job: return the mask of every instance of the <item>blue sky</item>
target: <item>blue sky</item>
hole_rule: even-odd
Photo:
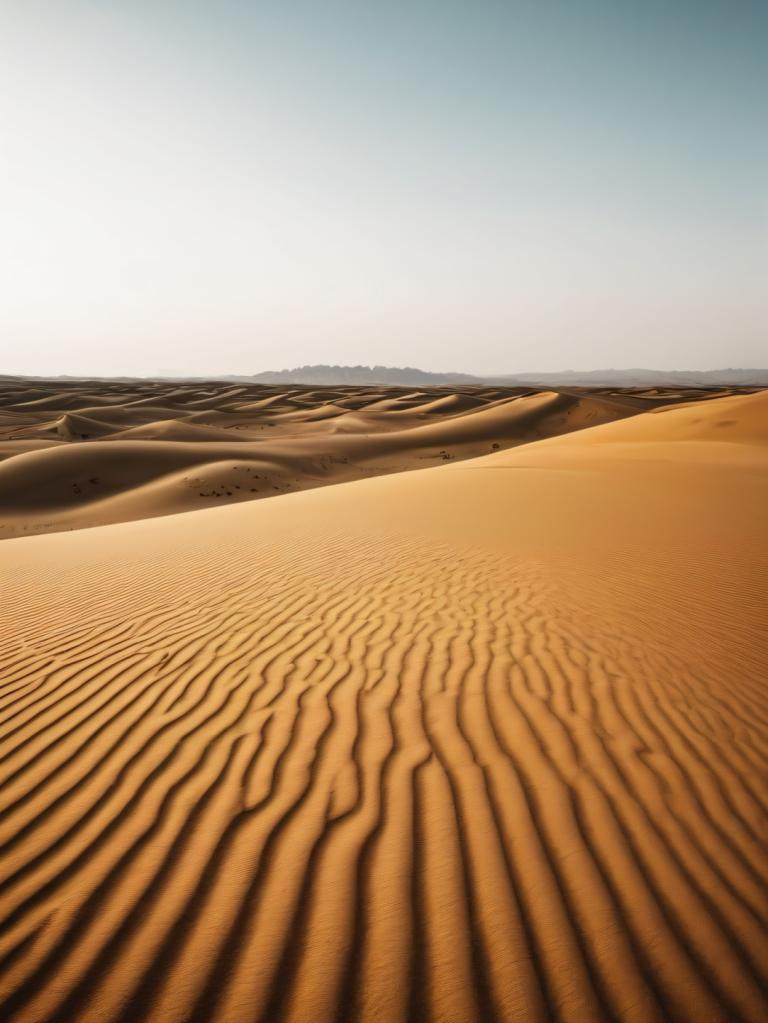
[[[768,31],[768,5],[743,2],[436,2],[309,2],[6,0],[0,7],[0,241],[2,373],[241,373],[314,362],[407,364],[484,373],[598,367],[706,368],[765,364],[768,143],[764,49]]]

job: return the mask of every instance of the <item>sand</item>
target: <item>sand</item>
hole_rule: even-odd
[[[766,805],[768,561],[768,392],[696,401],[426,469],[393,473],[262,500],[2,542],[3,599],[0,611],[0,1019],[12,1021],[538,1021],[763,1021],[768,1013]],[[23,462],[87,447],[70,444],[12,455],[6,464]],[[459,403],[468,418],[508,407],[484,404]]]
[[[675,402],[726,395],[727,389],[649,393],[638,391],[469,387],[411,391],[405,388],[300,388],[146,381],[32,381],[0,377],[0,538],[76,529],[277,496],[319,486],[449,463],[620,419]]]

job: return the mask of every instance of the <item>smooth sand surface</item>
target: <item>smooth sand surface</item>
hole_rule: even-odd
[[[727,390],[666,392],[472,387],[420,391],[387,387],[296,388],[152,381],[29,381],[0,377],[0,538],[74,529],[264,498],[334,483],[443,464],[621,419],[672,402],[723,395]]]
[[[690,403],[441,467],[362,480],[251,503],[2,542],[3,600],[0,607],[0,1019],[12,1021],[451,1021],[762,1021],[768,1018],[767,844],[768,658],[768,393]]]

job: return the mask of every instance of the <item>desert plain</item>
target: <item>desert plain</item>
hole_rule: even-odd
[[[289,388],[213,382],[37,380],[0,380],[0,1019],[21,1023],[88,1021],[312,1021],[559,1021],[762,1021],[768,1018],[767,778],[768,726],[768,392],[757,390],[544,390],[533,388]]]

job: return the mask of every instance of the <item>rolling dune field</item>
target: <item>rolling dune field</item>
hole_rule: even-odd
[[[0,548],[0,1019],[15,1023],[239,1021],[442,1022],[762,1021],[768,1018],[768,783],[768,393],[567,392],[298,390],[175,385],[49,388],[17,394],[8,383],[4,400],[0,502],[5,537]],[[189,498],[250,474],[263,476],[276,500]],[[72,492],[94,477],[94,495]]]
[[[629,391],[493,387],[431,388],[425,392],[403,388],[353,386],[329,388],[150,381],[35,381],[0,377],[0,539],[125,521],[269,497],[323,485],[447,463],[613,421],[671,403],[728,395],[728,388]]]

